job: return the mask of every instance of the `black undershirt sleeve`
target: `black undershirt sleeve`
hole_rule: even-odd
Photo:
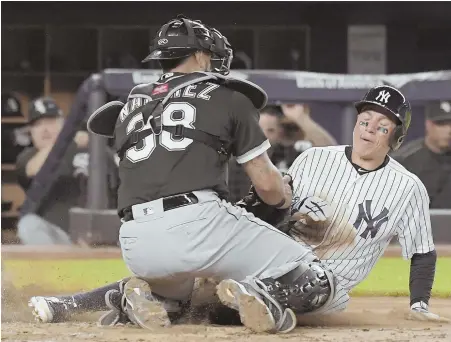
[[[436,251],[434,250],[424,254],[414,254],[411,259],[409,288],[410,290],[410,305],[417,302],[422,301],[428,304],[431,295],[431,291],[435,275],[435,271],[437,256]]]

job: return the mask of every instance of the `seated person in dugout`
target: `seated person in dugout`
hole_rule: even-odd
[[[451,208],[451,101],[438,101],[426,104],[425,137],[410,142],[391,155],[405,167],[405,168],[419,177],[426,187],[430,200],[430,207],[433,209],[447,209]]]
[[[78,131],[73,142],[69,147],[61,161],[61,169],[58,178],[36,213],[27,213],[18,220],[18,236],[22,244],[31,245],[69,245],[73,243],[68,233],[69,229],[69,210],[73,207],[84,207],[83,188],[87,180],[89,160],[88,147],[89,134],[84,131]],[[31,186],[33,179],[45,162],[64,124],[64,116],[62,111],[51,97],[40,97],[30,103],[28,124],[33,146],[22,151],[18,156],[16,162],[18,177],[18,182],[25,192]]]

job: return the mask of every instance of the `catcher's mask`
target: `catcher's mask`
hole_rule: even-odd
[[[212,27],[211,31],[214,37],[214,44],[211,49],[212,53],[213,52],[211,60],[212,66],[212,71],[219,73],[223,75],[228,75],[230,72],[230,66],[232,62],[233,58],[233,51],[232,47],[227,38],[220,33],[217,29],[213,28]]]
[[[411,122],[411,108],[410,104],[399,90],[393,87],[386,85],[381,86],[377,86],[370,89],[365,95],[361,101],[355,103],[355,107],[359,115],[368,106],[374,106],[377,111],[387,116],[395,119],[396,123],[396,127],[392,135],[390,142],[390,148],[394,151],[400,147],[406,135]]]
[[[182,15],[178,15],[177,18],[171,20],[160,28],[150,47],[150,53],[142,62],[144,63],[153,60],[178,59],[188,57],[198,51],[202,51],[210,54],[212,58],[212,65],[213,71],[223,74],[228,74],[233,55],[231,47],[227,39],[217,30],[208,27],[198,20],[192,20]]]

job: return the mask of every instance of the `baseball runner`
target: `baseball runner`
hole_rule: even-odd
[[[436,255],[431,229],[428,194],[422,182],[387,154],[392,150],[397,150],[406,136],[411,120],[411,106],[400,91],[390,86],[379,86],[369,90],[361,101],[356,103],[357,115],[352,146],[342,146],[311,148],[299,156],[287,172],[293,178],[293,199],[291,207],[291,220],[277,225],[280,230],[286,232],[302,245],[311,250],[334,275],[334,291],[324,305],[304,314],[325,314],[344,310],[349,302],[349,291],[366,278],[387,247],[391,239],[397,236],[402,248],[402,258],[411,260],[410,283],[410,319],[448,322],[449,320],[430,312],[428,306],[435,273]],[[222,302],[233,309],[236,305],[244,290],[236,288],[236,281],[224,280],[218,285],[218,295]],[[266,217],[254,209],[255,201],[250,200],[248,209],[268,221]],[[224,288],[228,289],[229,299],[220,291]]]
[[[292,200],[285,194],[285,200],[291,200],[290,221],[283,220],[284,212],[266,204],[249,166],[243,163],[254,184],[249,194],[236,207],[216,198],[216,192],[193,191],[199,202],[172,211],[176,217],[167,217],[167,213],[153,203],[141,206],[143,214],[133,208],[133,220],[125,220],[121,232],[121,244],[125,261],[133,273],[138,276],[90,292],[69,297],[33,297],[30,302],[40,320],[48,322],[56,321],[79,309],[87,298],[99,297],[97,310],[111,310],[98,321],[103,325],[131,322],[142,327],[150,327],[157,317],[164,324],[169,324],[171,314],[180,314],[193,288],[194,277],[214,277],[219,280],[217,294],[221,302],[239,313],[242,323],[255,331],[289,332],[296,324],[295,315],[310,314],[324,314],[344,310],[349,300],[349,291],[365,279],[394,236],[398,236],[405,259],[411,259],[411,304],[410,319],[445,321],[428,310],[428,306],[435,270],[436,255],[431,230],[427,194],[420,180],[388,156],[388,152],[399,148],[407,132],[411,118],[410,104],[396,88],[384,86],[371,89],[356,106],[358,114],[351,146],[312,148],[300,155],[290,168],[294,192]],[[290,236],[291,240],[255,217],[275,224]],[[172,253],[154,254],[161,249],[164,238],[164,248],[171,248]],[[262,144],[258,139],[244,155]],[[196,102],[189,101],[199,109],[203,107]],[[296,255],[285,257],[292,249]],[[288,241],[297,242],[298,250]],[[263,265],[269,265],[271,271],[263,269]],[[254,127],[248,132],[261,132]],[[190,253],[196,248],[196,256]]]
[[[298,157],[289,170],[294,182],[294,197],[292,205],[293,220],[283,229],[305,246],[311,246],[316,255],[332,270],[337,281],[334,299],[318,310],[318,314],[344,309],[349,301],[348,292],[366,278],[386,249],[391,239],[397,236],[402,249],[402,258],[411,260],[410,284],[411,317],[422,320],[441,320],[427,309],[435,272],[436,254],[431,229],[428,194],[422,182],[388,155],[389,151],[398,149],[407,133],[411,119],[411,107],[401,92],[389,86],[380,86],[369,90],[363,99],[355,105],[358,113],[353,135],[353,145],[318,148],[311,148]]]
[[[133,323],[144,328],[167,326],[179,315],[190,300],[195,278],[210,277],[225,281],[218,285],[219,298],[238,311],[243,324],[256,332],[287,333],[296,327],[296,314],[312,311],[325,304],[333,292],[333,276],[309,250],[266,222],[227,201],[226,169],[229,156],[233,154],[249,176],[253,184],[250,195],[280,217],[288,212],[292,201],[291,177],[282,175],[268,159],[266,151],[270,146],[258,124],[258,112],[266,103],[266,94],[254,84],[226,77],[233,53],[218,31],[181,15],[161,27],[150,49],[150,54],[144,61],[155,59],[159,61],[164,73],[156,83],[136,86],[129,94],[127,104],[115,101],[102,106],[89,118],[88,127],[94,134],[112,137],[121,160],[119,164],[120,186],[118,193],[118,212],[121,218],[120,241],[124,261],[134,276],[125,283],[122,311]],[[212,58],[221,60],[221,65],[211,73]]]

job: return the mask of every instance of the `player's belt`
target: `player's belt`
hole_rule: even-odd
[[[163,207],[164,211],[168,211],[174,209],[192,204],[198,203],[198,198],[191,191],[190,193],[181,194],[167,197],[163,198]],[[122,210],[119,215],[125,222],[129,221],[134,220],[132,209],[131,206]]]

